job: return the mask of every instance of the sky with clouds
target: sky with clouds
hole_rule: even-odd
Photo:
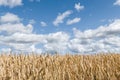
[[[51,53],[58,52],[62,54],[68,53],[72,53],[87,54],[105,52],[120,52],[120,0],[0,0],[0,53],[6,52],[10,52],[10,51],[18,53],[20,52],[31,53],[29,52],[42,53],[49,52]]]

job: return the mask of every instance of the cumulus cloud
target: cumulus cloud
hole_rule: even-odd
[[[120,0],[115,0],[117,1],[113,4],[116,5],[120,6]]]
[[[31,47],[30,45],[30,49],[32,49],[32,51],[40,54],[43,52],[42,49],[39,49],[34,46],[36,45],[32,45]]]
[[[26,33],[20,32],[22,33],[16,32],[12,34],[7,36],[6,35],[2,35],[0,36],[1,44],[11,48],[12,49],[14,50],[12,51],[20,52],[18,51],[22,52],[20,51],[25,52],[33,52],[36,51],[34,52],[38,51],[37,52],[41,50],[39,48],[38,50],[35,46],[36,44],[41,43],[41,44],[46,42],[45,41],[46,36],[42,35],[39,35],[31,33]]]
[[[0,45],[3,45],[11,49],[12,51],[17,52],[32,52],[41,53],[45,51],[53,52],[54,51],[62,50],[67,48],[67,43],[69,39],[69,35],[66,35],[68,34],[64,32],[60,32],[45,34],[34,34],[33,31],[33,27],[31,23],[30,23],[26,25],[22,24],[20,19],[17,15],[10,13],[8,14],[13,14],[11,15],[17,16],[18,19],[11,19],[11,21],[4,18],[4,20],[2,19],[0,26]],[[43,46],[41,50],[41,48],[37,48],[36,45],[38,45],[38,44],[42,46]],[[1,17],[7,16],[6,15],[6,14],[2,16]],[[1,51],[5,51],[3,48]],[[61,38],[58,38],[59,37]]]
[[[1,48],[0,51],[2,53],[7,53],[11,52],[11,49],[9,48]]]
[[[12,13],[6,13],[6,14],[0,17],[0,24],[1,22],[0,29],[0,34],[2,32],[6,32],[6,34],[12,34],[17,32],[24,33],[31,33],[33,29],[33,26],[30,24],[25,25],[19,21],[21,21],[21,20],[18,16]]]
[[[0,24],[1,22],[0,27],[0,38],[1,42],[0,40],[0,45],[5,45],[7,47],[11,48],[15,50],[17,50],[28,49],[26,48],[30,46],[30,43],[29,46],[26,42],[26,44],[23,44],[24,42],[25,41],[20,39],[25,39],[25,40],[27,39],[23,37],[26,37],[30,39],[29,36],[32,36],[34,39],[34,34],[33,36],[29,34],[32,34],[33,28],[34,27],[30,24],[24,25],[25,24],[21,23],[21,19],[16,15],[12,13],[6,13],[6,14],[0,17]],[[28,42],[29,44],[29,41]]]
[[[76,3],[74,7],[78,12],[83,9],[84,9],[84,5],[83,7],[80,3]]]
[[[118,20],[117,18],[116,20],[107,26],[101,26],[94,30],[88,29],[90,30],[86,30],[83,32],[79,31],[75,29],[73,29],[76,37],[81,38],[99,38],[97,37],[101,38],[105,38],[107,36],[108,37],[112,35],[117,35],[119,33],[120,29],[119,25],[120,26],[119,22],[120,22],[119,18]]]
[[[11,23],[12,21],[12,23],[16,22],[20,22],[20,18],[16,15],[12,13],[6,13],[6,14],[0,17],[0,23]]]
[[[120,46],[119,42],[120,38],[119,33],[120,35],[120,19],[116,19],[118,20],[113,20],[115,21],[110,24],[106,26],[101,26],[96,29],[92,30],[94,29],[91,29],[83,31],[83,32],[75,28],[73,30],[74,34],[74,38],[70,40],[70,44],[68,45],[71,51],[79,53],[94,53],[105,52],[109,51],[113,52],[111,51],[116,52],[120,52]]]
[[[42,22],[41,20],[40,25],[43,27],[47,26],[47,22],[46,24],[43,20]]]
[[[3,40],[6,44],[7,42],[12,43],[20,43],[24,44],[31,43],[35,43],[39,42],[43,43],[44,41],[45,36],[41,35],[33,34],[34,33],[29,34],[23,33],[15,33],[9,36],[1,36],[0,38],[2,42]]]
[[[46,38],[46,42],[44,46],[44,47],[46,50],[47,51],[51,51],[49,52],[53,51],[57,51],[60,52],[58,51],[63,52],[67,49],[67,47],[69,39],[70,36],[66,33],[64,32],[58,32],[56,33],[52,33],[48,34]]]
[[[17,23],[13,24],[11,23],[7,23],[5,24],[1,24],[0,27],[0,32],[6,32],[8,34],[12,34],[16,32],[27,33],[31,33],[33,28],[31,24],[29,24],[25,26],[25,25],[21,23]]]
[[[11,8],[13,8],[13,7],[22,5],[22,0],[0,0],[0,6],[7,6]]]
[[[17,18],[15,22],[15,20],[9,21],[10,20],[1,23],[0,26],[0,46],[4,45],[7,48],[0,48],[0,51],[3,52],[8,51],[12,51],[10,50],[17,52],[33,52],[40,53],[48,51],[49,52],[53,52],[57,51],[63,53],[65,53],[65,51],[69,51],[75,53],[95,53],[111,51],[112,52],[120,52],[120,42],[119,44],[120,38],[120,19],[117,19],[110,23],[110,24],[103,26],[99,26],[98,28],[94,29],[90,29],[83,31],[81,31],[75,28],[73,28],[73,36],[72,36],[68,33],[60,31],[59,32],[44,34],[35,34],[33,31],[33,27],[31,24],[23,25],[25,24],[21,23],[21,20],[18,22]],[[41,47],[36,47],[39,45]],[[19,16],[18,18],[20,19]],[[5,16],[4,14],[3,16]]]
[[[28,52],[26,51],[30,52],[28,51],[33,51],[37,52],[34,50],[42,51],[42,49],[38,49],[34,47],[36,46],[34,45],[39,44],[43,45],[44,51],[48,51],[50,52],[57,51],[61,51],[67,49],[67,44],[69,39],[69,35],[66,33],[62,32],[58,32],[56,33],[52,33],[44,35],[43,34],[39,34],[39,35],[31,33],[31,34],[15,33],[13,35],[7,36],[0,36],[0,39],[4,45],[8,46],[12,48],[17,51],[21,51]],[[58,38],[59,37],[61,38]]]
[[[76,17],[77,18],[71,19],[73,20],[68,20],[66,24],[69,25],[80,22],[81,19]]]
[[[72,15],[72,11],[71,10],[67,10],[69,11],[65,11],[64,13],[58,15],[57,17],[53,22],[54,26],[57,26],[61,23],[63,23],[65,18],[67,18],[71,13]]]

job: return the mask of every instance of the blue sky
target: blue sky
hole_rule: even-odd
[[[119,33],[120,25],[120,0],[67,0],[15,0],[17,1],[11,0],[1,0],[0,3],[0,40],[1,38],[0,45],[0,52],[5,52],[9,51],[18,52],[34,52],[38,53],[47,52],[52,52],[57,51],[61,53],[67,53],[65,52],[76,53],[95,53],[111,51],[115,52],[119,52],[120,50],[120,45],[116,43],[119,42],[120,37]]]

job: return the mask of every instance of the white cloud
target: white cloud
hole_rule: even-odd
[[[48,25],[43,21],[40,22],[40,23],[42,27],[44,27]]]
[[[20,23],[10,24],[12,23],[8,23],[0,25],[0,32],[5,32],[9,34],[12,34],[16,32],[27,33],[31,33],[33,28],[31,24],[28,24],[26,27],[24,24]]]
[[[29,41],[24,44],[22,44],[26,42],[24,41],[26,40],[27,42],[27,38],[30,39],[29,37],[32,36],[34,39],[34,34],[32,34],[33,28],[34,27],[30,24],[27,24],[26,27],[23,23],[22,24],[20,19],[17,15],[10,13],[6,13],[6,14],[0,17],[0,23],[1,21],[0,28],[0,38],[1,42],[0,40],[0,45],[5,45],[7,47],[14,49],[15,51],[19,50],[23,51],[21,50],[26,49],[30,47]],[[32,38],[31,39],[34,41]],[[26,39],[24,40],[21,39]],[[33,35],[30,35],[31,34]]]
[[[13,22],[11,23],[16,22],[20,22],[20,18],[16,15],[11,13],[6,13],[6,14],[0,17],[0,23],[10,23]]]
[[[32,34],[28,33],[30,34],[22,33],[17,33],[17,32],[9,36],[2,36],[0,37],[1,41],[3,41],[7,43],[7,42],[12,43],[23,43],[21,44],[28,43],[39,43],[37,42],[41,43],[39,42],[43,43],[46,41],[44,41],[45,37],[46,36],[40,35],[39,35],[31,33]]]
[[[13,7],[22,5],[22,0],[0,0],[0,6],[9,6],[10,8],[14,8]]]
[[[0,46],[4,45],[7,48],[1,48],[0,51],[9,51],[11,50],[17,52],[32,52],[41,53],[46,51],[53,52],[57,51],[63,53],[67,51],[70,51],[76,53],[94,53],[111,51],[112,52],[120,52],[120,42],[119,44],[120,38],[120,19],[117,19],[113,21],[109,24],[104,26],[101,26],[95,29],[90,29],[83,31],[81,31],[75,28],[73,30],[73,36],[72,36],[65,32],[60,31],[58,32],[46,34],[35,34],[33,31],[33,26],[30,24],[25,25],[19,21],[18,23],[16,18],[16,22],[14,19],[13,22],[9,21],[3,22],[5,23],[0,24]],[[37,47],[37,45],[41,46],[42,47]],[[19,16],[18,18],[20,19]]]
[[[34,51],[38,53],[44,52],[43,51],[41,48],[36,48],[36,45],[43,45],[43,47],[44,51],[50,51],[50,52],[54,50],[56,51],[64,49],[64,51],[67,47],[68,36],[67,34],[63,32],[59,32],[47,34],[34,34],[33,31],[33,27],[29,22],[29,24],[25,26],[19,19],[21,19],[16,15],[14,13],[14,16],[17,16],[18,19],[12,19],[11,21],[9,20],[5,20],[5,17],[3,22],[3,19],[2,22],[0,25],[0,45],[3,45],[11,49],[12,51],[17,52],[34,52]],[[3,15],[2,17],[3,17],[7,15]],[[60,38],[60,39],[58,38],[59,36]],[[11,14],[13,13],[8,13]],[[2,49],[1,51],[3,51]],[[52,46],[49,46],[50,45]]]
[[[68,20],[66,24],[69,25],[80,22],[81,19],[79,18],[75,18],[71,20]]]
[[[69,11],[65,11],[64,13],[58,15],[57,17],[53,22],[54,25],[57,26],[61,23],[63,23],[65,18],[67,18],[71,13],[72,15],[72,11],[71,10],[67,10]]]
[[[79,11],[85,8],[84,7],[83,5],[82,7],[80,3],[76,3],[74,7],[77,11]]]
[[[99,37],[103,38],[107,36],[109,36],[114,35],[119,33],[120,29],[119,25],[120,27],[119,21],[120,23],[120,19],[116,19],[116,20],[107,26],[101,26],[94,30],[88,29],[90,30],[86,30],[83,32],[79,31],[75,29],[74,30],[75,36],[79,38],[96,38],[98,37],[101,38]]]
[[[43,45],[44,51],[50,51],[48,52],[57,51],[61,51],[61,52],[67,49],[67,44],[69,39],[69,35],[63,32],[55,32],[57,33],[52,33],[44,35],[43,34],[39,34],[39,35],[31,33],[31,34],[15,33],[13,35],[7,36],[0,36],[0,40],[2,41],[2,44],[6,45],[8,48],[8,46],[12,48],[16,51],[20,51],[29,52],[35,51],[36,52],[35,50],[39,51],[43,51],[42,49],[38,49],[34,46],[37,44]],[[59,37],[61,38],[58,38]]]
[[[115,0],[117,1],[113,4],[115,5],[119,5],[120,7],[120,0]]]
[[[11,52],[11,49],[9,48],[3,48],[1,49],[0,50],[0,51],[3,55],[3,53],[7,53]]]
[[[39,43],[42,43],[40,44],[44,43],[44,41],[41,35],[32,34],[28,34],[16,33],[12,34],[14,35],[4,36],[0,36],[0,37],[2,44],[3,45],[7,47],[10,47],[11,48],[13,52],[22,52],[20,51],[25,52],[35,52],[33,51],[37,52],[35,50],[41,51],[39,50],[41,49],[38,49],[35,47],[32,46],[35,45]]]
[[[119,42],[120,38],[119,33],[120,35],[120,19],[116,19],[118,20],[113,20],[115,21],[110,24],[106,26],[101,26],[96,29],[93,30],[91,29],[83,31],[83,32],[78,30],[75,28],[73,29],[74,33],[74,38],[70,40],[69,46],[68,44],[70,50],[74,52],[81,53],[95,53],[111,51],[112,52],[120,52],[120,46]]]
[[[34,46],[36,45],[32,45],[31,47],[30,45],[30,49],[34,52],[41,54],[43,52],[42,49],[39,49]]]
[[[46,42],[44,45],[45,49],[48,51],[57,51],[62,53],[63,52],[67,49],[67,47],[69,39],[70,36],[66,33],[64,32],[59,32],[55,33],[52,33],[47,35]]]
[[[31,24],[26,25],[26,27],[23,23],[19,22],[22,20],[16,15],[11,13],[6,13],[6,14],[0,17],[0,24],[1,22],[0,28],[0,32],[6,32],[6,34],[9,33],[7,34],[12,34],[16,32],[27,33],[32,33],[33,27]]]

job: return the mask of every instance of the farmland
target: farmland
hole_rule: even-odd
[[[120,80],[120,54],[105,54],[87,55],[68,55],[70,54],[62,55],[57,54],[55,55],[43,55],[31,54],[27,55],[23,54],[16,55],[10,54],[1,54],[0,57],[0,80]]]

